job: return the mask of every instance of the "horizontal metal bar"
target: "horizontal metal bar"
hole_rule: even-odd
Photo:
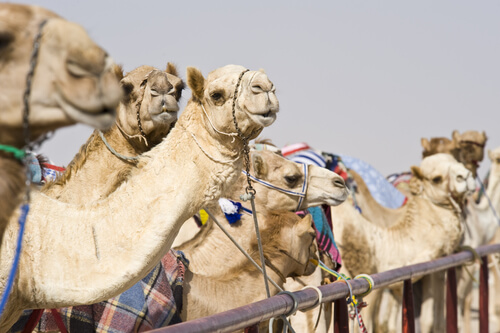
[[[273,297],[211,316],[198,319],[154,330],[149,332],[163,333],[180,332],[184,333],[206,331],[229,332],[251,326],[258,323],[283,314],[287,314],[293,307],[293,301],[289,295],[281,294]],[[374,290],[401,281],[418,278],[428,274],[459,266],[474,259],[474,254],[468,250],[431,261],[403,267],[371,275],[374,281]],[[323,295],[322,302],[330,302],[348,295],[349,291],[347,283],[337,282],[318,287]],[[299,304],[298,309],[308,308],[317,302],[318,297],[315,291],[311,289],[305,289],[294,293]],[[354,294],[360,294],[366,292],[369,287],[369,282],[362,278],[349,281]],[[476,252],[482,257],[494,253],[500,252],[500,244],[477,247]]]

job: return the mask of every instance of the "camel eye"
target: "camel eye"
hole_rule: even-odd
[[[154,90],[152,89],[151,91],[151,95],[155,97],[160,95],[159,94],[156,90]]]
[[[441,176],[437,176],[437,177],[432,178],[432,182],[435,184],[440,184],[442,182],[442,178]]]
[[[78,78],[89,76],[91,76],[91,73],[87,70],[83,68],[79,65],[76,63],[71,61],[67,61],[66,63],[66,67],[68,71],[73,77]]]
[[[500,164],[500,158],[497,158],[496,161],[497,164]]]
[[[217,101],[221,100],[223,96],[222,95],[220,92],[215,92],[213,93],[212,93],[210,97],[215,101]]]
[[[252,92],[257,93],[262,93],[264,91],[260,85],[253,85],[251,88]]]
[[[465,181],[465,178],[463,176],[459,175],[457,177],[457,181],[461,182]]]
[[[295,175],[293,176],[286,176],[284,177],[286,182],[291,186],[292,186],[296,184],[299,178],[299,176]]]

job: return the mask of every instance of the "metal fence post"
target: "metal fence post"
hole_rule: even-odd
[[[334,301],[334,333],[349,333],[349,320],[348,313],[347,302],[345,298],[341,298]]]
[[[489,331],[488,305],[489,301],[488,288],[488,260],[487,256],[483,256],[481,259],[480,273],[479,300],[479,333],[488,333]]]
[[[455,267],[447,269],[446,288],[446,325],[447,333],[458,333],[457,310],[457,290],[456,271]]]
[[[404,280],[403,300],[403,304],[402,315],[403,315],[402,322],[402,329],[404,333],[415,333],[415,322],[414,309],[413,294],[412,283],[411,279],[406,279],[408,280]]]

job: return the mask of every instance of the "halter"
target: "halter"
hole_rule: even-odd
[[[473,141],[467,140],[462,140],[458,142],[460,143],[458,144],[468,144],[475,145],[479,147],[484,148],[485,146],[484,142],[483,144]]]
[[[26,179],[26,188],[24,202],[21,207],[21,213],[18,221],[19,225],[18,235],[13,263],[1,298],[0,307],[0,316],[2,315],[13,285],[20,258],[22,247],[25,224],[29,208],[31,182],[27,160],[25,151],[24,152],[23,163],[25,167]],[[24,151],[29,149],[31,145],[30,140],[29,117],[29,98],[31,93],[32,79],[34,75],[39,53],[40,43],[43,28],[47,22],[47,20],[43,20],[39,25],[37,33],[34,38],[33,44],[33,48],[30,59],[30,66],[26,78],[26,88],[23,97],[23,131],[25,143]],[[36,143],[40,143],[49,136],[48,135],[44,135],[41,140]]]
[[[304,173],[304,180],[302,186],[301,191],[299,192],[288,190],[272,184],[256,177],[252,175],[246,171],[242,170],[243,175],[244,174],[249,178],[256,182],[261,184],[267,187],[281,192],[290,195],[299,197],[298,205],[295,211],[299,210],[306,195],[308,186],[308,164],[302,164]]]

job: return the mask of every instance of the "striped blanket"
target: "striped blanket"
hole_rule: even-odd
[[[95,304],[58,309],[64,324],[68,332],[84,333],[89,332],[142,332],[181,322],[179,313],[182,309],[182,287],[184,279],[184,275],[189,263],[181,251],[170,250],[161,261],[145,278],[123,293],[109,300]],[[42,332],[59,331],[56,321],[50,310],[45,310],[35,330]],[[32,310],[24,312],[19,321],[11,328],[10,332],[22,332],[32,312]]]

